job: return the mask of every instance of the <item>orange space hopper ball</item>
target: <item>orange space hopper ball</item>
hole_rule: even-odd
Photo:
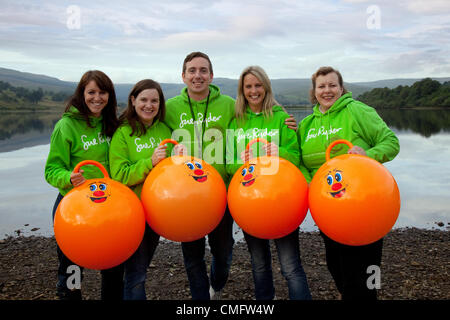
[[[330,151],[337,144],[344,143],[352,149],[353,145],[347,140],[337,140],[330,144],[326,151],[326,161],[315,174],[310,185],[309,199],[311,215],[320,230],[331,239],[343,244],[356,246],[370,244],[384,237],[391,229],[397,220],[400,209],[400,195],[395,179],[385,167],[375,160],[363,155],[349,154],[340,155],[330,160]]]
[[[163,160],[155,166],[145,180],[141,194],[141,198],[145,211],[147,222],[154,231],[163,237],[172,241],[187,242],[198,240],[213,231],[220,222],[224,214],[226,206],[226,188],[221,176],[217,170],[203,160],[185,155],[176,155]],[[178,144],[175,140],[167,139],[162,141],[160,145],[168,143]]]
[[[228,203],[230,211],[235,221],[245,232],[258,238],[267,239],[276,239],[287,235],[295,230],[302,222],[307,214],[308,206],[308,186],[305,178],[298,168],[287,160],[274,156],[266,155],[246,162],[233,176],[228,189]],[[259,138],[249,142],[247,149],[254,143],[259,141],[267,143],[264,139]]]
[[[104,178],[86,180],[82,185],[74,188],[64,196],[57,209],[54,220],[54,230],[57,243],[66,256],[75,263],[85,268],[102,270],[114,267],[125,261],[136,251],[142,240],[145,228],[145,217],[142,205],[135,193],[124,185],[109,178],[107,171],[99,162],[91,160],[81,161],[74,169],[76,173],[83,165],[95,165],[103,172]]]

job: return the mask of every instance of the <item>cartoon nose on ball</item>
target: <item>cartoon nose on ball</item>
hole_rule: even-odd
[[[146,214],[147,221],[152,230],[168,240],[180,242],[190,242],[202,238],[215,229],[222,219],[226,208],[226,186],[219,172],[204,160],[185,155],[175,155],[163,160],[151,170],[142,187],[141,198]],[[161,146],[167,143],[178,144],[176,140],[168,139],[160,142]]]
[[[74,172],[78,173],[81,167],[87,165],[95,166],[103,174],[103,178],[88,179],[85,183],[74,188],[66,194],[58,206],[54,217],[54,230],[56,241],[63,252],[71,261],[85,268],[101,270],[112,268],[126,261],[138,248],[143,238],[146,224],[144,209],[138,197],[131,189],[115,180],[110,179],[108,173],[102,164],[93,160],[85,160],[76,165]]]
[[[190,161],[186,162],[186,166],[193,172],[192,178],[196,181],[199,182],[203,182],[207,181],[207,175],[206,175],[202,165],[200,162],[196,161]]]
[[[297,229],[306,216],[308,207],[308,184],[302,173],[295,165],[284,159],[266,154],[246,162],[235,172],[228,189],[228,203],[231,215],[240,228],[252,236],[263,239],[277,239],[285,236]],[[264,139],[258,138],[249,142],[246,148],[248,151],[254,143],[261,142],[267,145],[268,141]]]
[[[386,235],[394,225],[398,217],[400,209],[400,194],[395,179],[383,165],[367,156],[352,154],[343,154],[330,158],[331,149],[338,144],[345,144],[350,148],[354,147],[351,142],[344,140],[336,140],[329,145],[325,154],[326,161],[318,170],[311,181],[308,195],[311,215],[319,229],[330,238],[342,244],[356,246],[366,245],[377,241]]]
[[[332,185],[332,190],[335,191],[336,191],[342,188],[342,184],[340,183],[336,183]]]
[[[241,174],[243,177],[242,185],[246,187],[250,186],[255,182],[255,178],[253,174],[255,167],[256,166],[252,164],[247,168],[243,168],[241,172]]]

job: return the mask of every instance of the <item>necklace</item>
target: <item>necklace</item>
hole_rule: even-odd
[[[188,101],[190,109],[191,115],[194,121],[194,127],[197,139],[198,147],[198,156],[203,159],[202,154],[202,144],[204,132],[205,128],[204,128],[206,120],[208,109],[210,95],[209,91],[207,98],[205,112],[202,119],[201,126],[201,132],[199,132],[198,123],[194,113],[189,94],[187,94],[188,98]]]

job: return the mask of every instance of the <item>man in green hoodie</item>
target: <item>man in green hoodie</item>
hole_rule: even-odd
[[[227,186],[229,181],[225,166],[226,131],[235,113],[235,99],[221,93],[219,88],[212,84],[213,76],[212,64],[208,56],[201,52],[191,52],[184,60],[182,72],[182,78],[187,87],[182,89],[181,94],[168,100],[166,104],[167,111],[164,123],[173,131],[172,137],[186,146],[189,154],[203,159],[214,167],[221,175]],[[233,220],[227,207],[224,216],[217,228],[207,236],[212,255],[211,274],[211,286],[210,286],[204,259],[205,249],[205,238],[182,244],[185,267],[189,280],[192,298],[205,300],[220,298],[221,291],[226,283],[232,258],[232,250],[234,242],[232,234]],[[292,116],[284,121],[292,129],[296,129],[296,123]]]
[[[169,128],[173,130],[172,137],[178,140],[187,147],[189,154],[203,159],[214,167],[219,172],[226,184],[228,180],[225,168],[225,131],[234,115],[234,99],[220,93],[220,89],[211,83],[213,79],[213,73],[211,61],[207,55],[201,52],[193,52],[184,59],[182,74],[183,81],[186,85],[179,95],[168,100],[166,104],[167,111],[165,121]],[[192,300],[207,300],[220,298],[220,294],[227,281],[232,258],[232,250],[234,242],[232,234],[233,220],[227,207],[222,222],[207,236],[212,255],[211,274],[209,281],[206,265],[204,258],[205,250],[205,238],[190,242],[182,242],[182,248],[185,266],[190,286]]]

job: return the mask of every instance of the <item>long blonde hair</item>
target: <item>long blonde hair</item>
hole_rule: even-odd
[[[265,71],[261,67],[257,66],[249,66],[243,70],[239,78],[237,96],[235,106],[235,115],[238,120],[244,120],[245,116],[246,109],[248,105],[248,102],[244,95],[243,91],[244,83],[244,77],[250,73],[261,81],[265,90],[265,95],[262,106],[262,110],[264,117],[271,117],[273,113],[272,110],[273,106],[280,104],[275,100],[273,93],[270,80]]]

